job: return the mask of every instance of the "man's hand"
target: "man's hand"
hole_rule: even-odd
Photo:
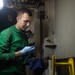
[[[35,50],[35,46],[26,46],[19,52],[23,55],[26,54],[31,53]]]

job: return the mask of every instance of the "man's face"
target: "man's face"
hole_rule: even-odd
[[[22,15],[17,17],[18,29],[21,30],[26,30],[30,25],[31,21],[31,17],[26,13],[22,14]]]

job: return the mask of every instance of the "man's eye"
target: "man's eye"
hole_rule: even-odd
[[[31,23],[31,21],[27,20],[23,21],[26,23],[30,22],[28,23]]]

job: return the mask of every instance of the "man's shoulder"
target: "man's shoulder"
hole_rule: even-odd
[[[7,28],[0,32],[0,33],[5,34],[11,34],[12,32],[12,30],[13,26],[11,26]]]
[[[7,28],[0,32],[8,32],[12,30],[13,26],[11,26]]]

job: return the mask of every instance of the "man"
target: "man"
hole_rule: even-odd
[[[34,51],[35,47],[36,46],[27,46],[28,44],[28,38],[26,34],[25,33],[26,30],[30,25],[32,15],[31,11],[25,8],[23,8],[19,10],[17,16],[16,21],[17,19],[17,23],[14,25],[4,30],[0,33],[0,75],[25,75],[25,68],[24,64],[25,65],[27,61],[27,59],[32,52]]]

